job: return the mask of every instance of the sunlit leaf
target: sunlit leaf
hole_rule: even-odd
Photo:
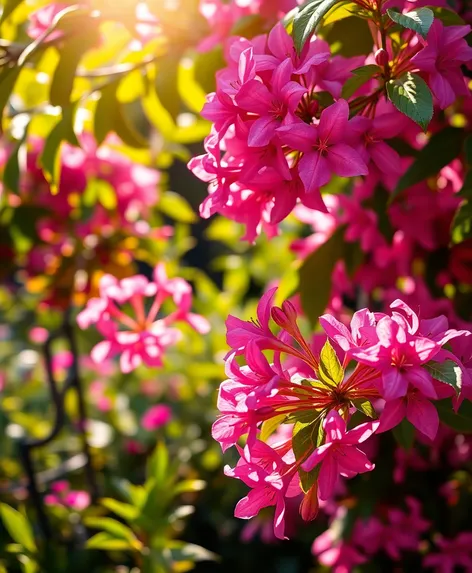
[[[0,515],[4,525],[12,539],[30,553],[35,553],[37,549],[32,530],[30,524],[23,514],[11,507],[3,503],[0,503]]]

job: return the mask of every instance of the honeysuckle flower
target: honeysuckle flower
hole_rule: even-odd
[[[471,26],[444,26],[440,19],[435,19],[426,38],[426,46],[411,59],[411,63],[428,74],[428,82],[442,110],[454,103],[458,96],[469,96],[470,92],[461,70],[462,65],[472,60],[472,47],[469,46],[464,38],[471,32]]]
[[[358,474],[373,470],[376,466],[370,462],[364,452],[355,447],[369,438],[379,426],[379,422],[369,422],[358,426],[346,432],[346,423],[336,410],[332,410],[324,420],[323,427],[326,433],[326,442],[317,448],[302,465],[304,471],[311,471],[316,465],[321,464],[318,481],[319,485],[318,493],[320,500],[326,500],[331,497],[335,488],[339,475],[350,478]]]

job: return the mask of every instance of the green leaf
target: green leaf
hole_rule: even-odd
[[[314,451],[314,449],[322,444],[324,437],[324,431],[322,425],[322,420],[319,414],[316,420],[308,423],[296,422],[293,429],[292,442],[292,447],[297,461],[304,460]],[[318,477],[320,467],[316,466],[312,471],[306,472],[301,468],[299,468],[299,474],[302,490],[306,493],[308,492]]]
[[[454,11],[443,7],[431,6],[430,8],[433,13],[435,18],[439,19],[445,26],[456,25],[464,25],[465,21]]]
[[[180,111],[181,107],[181,102],[178,87],[178,71],[181,58],[181,54],[179,50],[170,51],[164,59],[160,60],[155,79],[155,89],[158,97],[161,103],[175,121]]]
[[[341,0],[314,0],[300,10],[293,20],[292,36],[296,50],[300,54],[304,46],[322,19],[332,7],[336,5]]]
[[[322,380],[326,382],[329,386],[338,385],[341,383],[344,377],[344,371],[333,347],[327,339],[322,349],[320,356],[319,375]]]
[[[30,553],[35,553],[37,549],[33,534],[33,532],[30,524],[23,514],[11,507],[3,503],[0,503],[0,515],[4,525],[12,539]]]
[[[453,409],[450,398],[434,402],[438,412],[441,421],[446,425],[458,432],[462,433],[471,434],[472,432],[472,404],[470,401],[466,400],[462,403],[457,413]]]
[[[181,481],[175,486],[174,491],[174,495],[179,495],[183,493],[192,492],[196,492],[204,490],[206,487],[206,483],[204,480],[196,479],[186,480]]]
[[[117,205],[117,198],[115,188],[111,184],[106,181],[100,179],[96,179],[92,181],[87,185],[93,184],[95,188],[96,197],[103,207],[108,210],[112,210],[116,209]]]
[[[112,551],[121,551],[132,550],[134,549],[133,545],[129,542],[125,540],[114,537],[106,532],[101,532],[89,538],[86,544],[86,549],[92,549]]]
[[[101,504],[108,509],[120,517],[128,521],[132,521],[138,517],[139,513],[139,509],[133,506],[133,505],[118,501],[112,498],[105,498],[101,500]]]
[[[220,559],[218,555],[196,544],[182,542],[172,540],[168,545],[172,552],[173,559],[178,562],[183,561],[199,562],[204,561],[219,561]]]
[[[169,454],[166,446],[163,442],[159,442],[157,445],[155,450],[148,461],[147,468],[147,478],[153,478],[157,484],[161,484],[165,482],[168,476],[169,468]]]
[[[342,89],[342,98],[348,99],[361,87],[370,80],[377,74],[381,72],[381,68],[377,65],[372,64],[364,66],[355,69],[351,71],[352,75],[345,83]]]
[[[59,50],[60,58],[57,66],[52,77],[50,89],[50,104],[56,106],[65,106],[69,105],[77,68],[82,58],[87,51],[96,46],[100,38],[98,27],[91,21],[87,26],[80,34],[69,39]]]
[[[434,379],[452,386],[458,395],[460,393],[462,386],[462,371],[458,365],[451,360],[445,360],[444,362],[440,363],[432,361],[424,365],[425,370],[429,372]]]
[[[402,448],[406,450],[410,450],[413,445],[414,441],[415,434],[415,430],[412,424],[411,424],[405,417],[400,424],[395,427],[392,431],[395,438],[397,442]]]
[[[12,67],[5,67],[1,70],[0,75],[0,120],[3,125],[3,116],[4,110],[8,103],[17,79],[22,69],[21,67],[16,65]],[[0,132],[3,132],[3,126],[0,130]]]
[[[0,25],[4,22],[23,1],[24,0],[5,0],[3,10],[0,19]]]
[[[406,189],[432,176],[436,176],[440,169],[447,165],[461,153],[464,130],[452,127],[447,127],[432,136],[424,147],[419,151],[415,160],[405,173],[400,179],[391,197],[391,201]]]
[[[303,311],[313,325],[317,323],[319,317],[325,310],[329,302],[332,286],[332,273],[336,262],[342,258],[344,251],[344,228],[339,228],[324,244],[319,247],[305,259],[299,271],[299,289]]]
[[[286,414],[281,414],[264,421],[262,424],[259,439],[264,442],[274,433],[279,426],[283,423],[287,416]]]
[[[387,13],[391,20],[407,29],[413,30],[420,34],[425,39],[434,20],[434,14],[432,10],[428,8],[420,8],[417,10],[404,14],[392,9],[387,9]]]
[[[128,527],[115,519],[104,517],[89,517],[84,519],[84,524],[88,527],[95,529],[101,529],[117,539],[125,540],[131,543],[137,539],[132,530]]]
[[[27,135],[27,130],[26,128],[23,137],[16,144],[11,153],[6,163],[3,175],[3,183],[7,189],[15,193],[19,193],[20,171],[19,153],[21,149],[23,149]]]
[[[472,238],[472,201],[463,201],[456,212],[452,223],[451,232],[452,241],[454,244],[458,244],[468,239]]]
[[[352,404],[353,403],[357,410],[361,412],[365,415],[370,418],[375,419],[377,418],[377,415],[370,401],[361,399],[357,399],[355,400],[351,400]]]
[[[73,145],[80,145],[76,137],[73,126],[77,102],[70,106],[63,108],[61,118],[51,131],[46,139],[43,150],[39,158],[39,163],[43,170],[44,175],[51,187],[51,193],[57,194],[60,177],[61,164],[60,159],[60,150],[63,141],[67,141]]]
[[[401,77],[390,80],[387,84],[387,90],[388,96],[397,109],[415,122],[426,131],[433,115],[433,100],[431,92],[424,80],[416,74],[409,72],[405,72]]]
[[[120,79],[102,89],[100,98],[97,104],[94,117],[94,135],[98,145],[102,144],[109,132],[115,132],[125,144],[132,147],[141,148],[148,147],[148,143],[144,137],[134,129],[129,120],[122,103],[117,98],[117,90]]]
[[[38,241],[37,229],[36,225],[39,218],[45,211],[32,206],[24,205],[20,205],[13,210],[13,214],[8,227],[9,232],[15,246],[15,250],[21,253],[25,253],[30,250],[34,243]]]
[[[171,191],[167,191],[161,195],[158,206],[160,211],[174,220],[184,223],[194,223],[197,219],[196,215],[186,200],[180,195]]]

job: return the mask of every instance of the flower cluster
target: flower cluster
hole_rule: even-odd
[[[101,278],[99,286],[100,298],[90,298],[86,307],[77,317],[77,321],[82,330],[94,325],[104,339],[92,349],[91,356],[94,361],[99,363],[111,357],[119,355],[121,371],[127,373],[135,369],[142,364],[157,367],[162,366],[162,359],[166,348],[176,344],[181,338],[182,332],[174,326],[179,322],[185,322],[202,335],[210,330],[208,320],[199,315],[191,312],[192,300],[192,288],[183,278],[168,278],[163,264],[159,264],[154,270],[153,281],[149,281],[144,275],[138,275],[120,280],[111,275],[105,275]],[[176,309],[161,318],[162,305],[167,301],[171,301]],[[130,313],[125,312],[125,304],[131,308]],[[150,300],[150,307],[146,308],[146,302]]]
[[[201,205],[201,215],[206,218],[217,212],[246,225],[246,239],[251,241],[264,229],[270,237],[277,232],[277,225],[291,213],[297,203],[321,211],[327,211],[320,192],[334,176],[346,178],[366,175],[371,185],[381,184],[392,191],[405,169],[405,162],[388,141],[395,138],[407,141],[416,148],[425,144],[415,141],[420,128],[385,99],[382,85],[386,72],[391,79],[412,72],[421,74],[431,88],[437,108],[444,109],[456,101],[457,97],[471,95],[461,67],[472,60],[472,49],[463,38],[470,32],[470,26],[446,26],[436,18],[425,40],[408,32],[401,50],[393,41],[388,51],[376,42],[370,55],[349,57],[332,55],[329,44],[319,37],[313,36],[300,53],[296,52],[292,38],[280,22],[266,35],[249,40],[237,37],[227,40],[226,51],[228,67],[217,74],[217,91],[209,95],[201,114],[214,125],[205,143],[205,154],[190,160],[189,167],[198,178],[209,183],[209,195]],[[353,72],[374,69],[368,81],[349,84],[356,77]]]
[[[274,288],[265,294],[258,305],[257,319],[246,322],[230,315],[227,322],[227,341],[231,349],[226,359],[227,380],[222,383],[219,390],[218,407],[221,415],[213,425],[213,436],[224,449],[236,445],[241,457],[235,468],[225,467],[225,474],[242,480],[252,491],[236,505],[235,516],[252,518],[264,507],[275,505],[274,535],[282,539],[284,535],[285,499],[304,494],[300,507],[301,516],[308,521],[316,516],[319,505],[328,503],[336,493],[340,477],[349,478],[373,470],[374,466],[367,454],[366,441],[375,433],[382,433],[401,423],[405,417],[426,439],[433,440],[438,432],[439,420],[434,400],[451,398],[450,411],[471,394],[472,382],[470,365],[464,363],[459,346],[472,332],[449,329],[447,319],[443,316],[430,320],[422,320],[401,300],[394,301],[389,314],[373,313],[366,309],[355,312],[349,328],[327,314],[319,319],[326,336],[317,335],[311,344],[303,337],[297,322],[297,310],[291,302],[285,301],[281,307],[273,306]],[[281,423],[289,427],[286,432],[272,434]],[[359,424],[356,412],[371,419]],[[240,366],[240,355],[245,357],[246,365]],[[271,320],[280,328],[274,333]],[[244,447],[237,444],[246,435]]]

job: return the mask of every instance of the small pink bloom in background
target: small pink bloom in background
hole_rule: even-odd
[[[106,390],[107,386],[106,383],[100,380],[96,380],[90,384],[89,391],[91,400],[96,406],[99,410],[103,412],[107,412],[111,411],[113,407],[113,403],[111,397],[106,395]]]
[[[145,453],[146,449],[145,446],[138,441],[136,440],[130,439],[125,442],[124,450],[130,455],[139,455]]]
[[[52,493],[45,495],[44,499],[45,505],[58,506],[63,506],[78,511],[83,511],[91,504],[91,498],[88,492],[80,490],[71,490],[68,481],[62,480],[52,484],[51,489]]]
[[[4,372],[0,372],[0,392],[1,392],[5,389],[6,385],[6,375]]]
[[[91,357],[97,363],[120,354],[120,369],[126,374],[141,365],[160,367],[165,349],[177,343],[182,337],[181,331],[173,326],[179,322],[185,322],[200,334],[209,333],[210,325],[204,317],[191,312],[192,300],[192,287],[182,278],[168,278],[163,264],[159,264],[154,271],[154,280],[150,281],[142,275],[138,275],[120,280],[108,274],[103,276],[100,281],[100,298],[93,298],[88,301],[86,307],[77,317],[78,326],[84,330],[94,324],[104,339],[92,349]],[[163,302],[171,299],[176,309],[166,316],[158,319]],[[131,308],[131,313],[123,311],[124,304]],[[150,307],[145,308],[149,301]]]
[[[68,4],[62,3],[51,3],[37,10],[31,14],[27,31],[27,34],[34,40],[43,34],[51,25],[58,14],[66,8],[68,7]],[[55,31],[48,36],[48,41],[51,41],[60,37],[63,32]]]
[[[29,332],[29,336],[30,340],[36,344],[41,344],[45,343],[49,335],[48,330],[42,327],[33,327]]]
[[[166,405],[162,404],[158,404],[148,409],[144,414],[141,419],[141,424],[144,429],[148,431],[152,431],[157,429],[167,424],[171,420],[172,416],[172,411],[170,407]]]
[[[450,540],[440,536],[435,541],[436,545],[440,552],[432,552],[423,559],[423,567],[433,569],[437,573],[453,573],[457,566],[467,572],[472,571],[472,532],[468,531],[463,531],[454,539]]]

